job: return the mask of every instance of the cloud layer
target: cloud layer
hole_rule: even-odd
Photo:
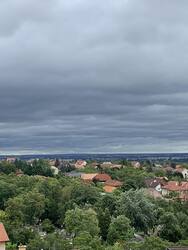
[[[187,131],[188,117],[188,76],[187,72],[188,58],[188,18],[187,14],[188,2],[184,0],[115,0],[104,1],[72,0],[26,0],[1,0],[0,5],[0,148],[0,153],[9,152],[57,152],[61,153],[68,152],[183,152],[188,151],[188,135]]]

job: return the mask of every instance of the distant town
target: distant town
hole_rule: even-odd
[[[53,249],[62,250],[90,249],[109,250],[140,250],[145,249],[151,250],[182,249],[187,250],[188,224],[187,206],[188,202],[188,162],[169,159],[141,160],[129,160],[125,159],[119,160],[70,159],[56,158],[44,159],[30,158],[26,160],[22,160],[18,157],[7,156],[0,159],[0,230],[2,230],[2,249],[13,250],[19,249],[24,250]]]

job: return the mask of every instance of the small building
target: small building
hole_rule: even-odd
[[[105,185],[103,188],[103,190],[107,193],[112,193],[115,189],[116,191],[117,187],[109,186]]]
[[[16,160],[16,158],[14,157],[8,157],[7,156],[6,161],[10,163],[14,163]]]
[[[176,168],[175,173],[179,174],[185,179],[187,179],[188,177],[188,169],[184,168],[180,166],[181,167],[176,166]]]
[[[188,182],[169,181],[167,184],[162,187],[162,194],[163,196],[167,196],[171,194],[175,194],[176,196],[176,198],[178,198],[182,200],[183,200],[187,199],[188,193]]]
[[[107,168],[111,168],[112,164],[113,166],[112,162],[102,162],[104,163],[100,164],[100,167],[104,169]]]
[[[89,183],[93,182],[95,177],[99,174],[97,173],[89,173],[91,174],[83,173],[85,174],[81,174],[81,178],[84,182]]]
[[[103,183],[107,181],[111,180],[111,176],[107,174],[103,173],[104,174],[98,174],[94,177],[94,181],[97,182],[103,182]]]
[[[105,192],[110,193],[112,192],[123,185],[123,183],[119,181],[115,180],[107,180],[105,183],[103,188]]]
[[[7,244],[5,243],[9,241],[9,240],[8,236],[3,224],[1,222],[0,224],[0,250],[5,250],[6,248],[5,244]]]
[[[77,160],[75,164],[75,168],[78,169],[82,169],[86,167],[87,163],[85,160]]]
[[[163,191],[162,190],[162,186],[166,185],[167,184],[167,180],[164,178],[157,177],[155,178],[150,178],[145,180],[145,184],[147,188],[153,189],[159,192]]]
[[[136,161],[131,161],[131,165],[135,168],[137,169],[141,167],[141,166],[140,162]]]
[[[27,246],[25,245],[20,245],[19,248],[19,250],[26,250],[27,248]]]
[[[89,165],[94,168],[98,168],[100,165],[100,164],[96,162],[93,162]]]

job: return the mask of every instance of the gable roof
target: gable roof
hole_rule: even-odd
[[[103,188],[104,191],[108,193],[112,193],[113,191],[117,189],[117,187],[116,187],[105,185]]]
[[[85,181],[93,181],[93,180],[97,174],[98,173],[93,173],[89,174],[83,173],[85,174],[81,174],[81,179]]]
[[[164,189],[171,191],[188,191],[188,182],[182,182],[174,181],[170,181],[166,184],[168,185],[163,186],[163,190]]]
[[[107,182],[105,181],[111,180],[111,177],[107,174],[97,174],[94,179],[96,181]]]
[[[163,178],[157,177],[155,178],[150,178],[145,180],[145,184],[147,188],[156,188],[159,184],[164,185],[166,185],[167,181]]]
[[[180,173],[188,171],[186,168],[180,168],[180,167],[176,169],[176,172]]]
[[[108,180],[105,182],[105,186],[106,185],[113,187],[120,187],[124,184],[123,183],[117,180]]]
[[[3,224],[1,222],[0,225],[0,242],[5,242],[9,241],[9,239]]]

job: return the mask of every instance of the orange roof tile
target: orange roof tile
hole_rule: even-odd
[[[9,239],[3,224],[1,222],[0,225],[0,242],[5,242],[9,241]]]
[[[92,181],[97,174],[98,173],[94,173],[90,174],[81,174],[81,179],[85,180],[86,181]]]
[[[107,182],[105,181],[111,180],[111,177],[107,174],[97,174],[94,179],[96,181]]]
[[[109,180],[105,182],[105,185],[115,187],[120,187],[124,184],[122,182],[115,180]]]
[[[166,184],[168,185],[163,186],[163,189],[166,189],[170,191],[188,191],[188,182],[182,182],[174,181],[170,181]]]
[[[103,188],[105,192],[110,193],[117,189],[117,187],[113,187],[111,186],[105,185]]]

